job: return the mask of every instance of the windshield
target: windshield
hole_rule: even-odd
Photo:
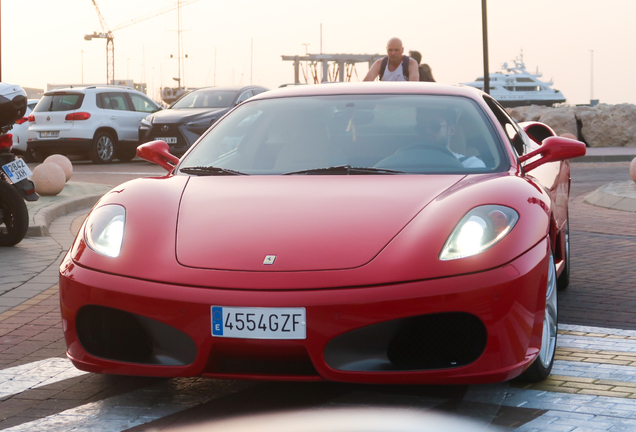
[[[237,93],[236,91],[220,91],[212,89],[207,90],[200,90],[189,93],[174,103],[171,107],[171,109],[178,108],[178,109],[189,108],[223,108],[230,107]]]
[[[425,95],[339,95],[284,98],[247,101],[209,131],[185,157],[179,169],[191,167],[213,167],[237,171],[244,174],[329,174],[337,175],[361,173],[447,173],[460,174],[493,172],[509,168],[503,156],[502,145],[481,108],[473,101],[464,97]],[[373,168],[361,170],[351,168]]]

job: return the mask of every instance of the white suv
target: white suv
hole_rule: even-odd
[[[29,117],[28,148],[39,161],[52,153],[86,155],[95,163],[109,163],[115,158],[124,161],[131,161],[136,156],[136,149],[139,144],[139,124],[143,118],[161,109],[156,103],[142,93],[127,87],[103,85],[99,86],[77,87],[52,90],[44,94]]]

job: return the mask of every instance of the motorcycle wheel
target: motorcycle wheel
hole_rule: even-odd
[[[26,204],[24,200],[13,186],[3,181],[0,181],[0,246],[13,246],[21,241],[25,236],[28,229],[29,218]]]

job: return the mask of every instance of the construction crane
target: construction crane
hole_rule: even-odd
[[[139,17],[123,23],[119,25],[112,30],[110,30],[105,20],[98,7],[96,0],[91,0],[96,10],[100,22],[101,32],[94,32],[91,34],[84,35],[84,39],[89,41],[95,38],[99,38],[106,39],[106,66],[107,76],[106,85],[114,82],[115,63],[114,60],[114,36],[112,32],[166,13],[175,9],[181,6],[185,6],[200,1],[198,0],[192,0],[178,1],[176,5],[169,6],[149,14],[145,15]]]

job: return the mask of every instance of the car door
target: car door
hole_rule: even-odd
[[[148,98],[140,94],[134,93],[126,93],[128,100],[129,104],[133,110],[131,115],[135,117],[136,121],[136,125],[135,128],[136,132],[135,139],[139,141],[139,127],[141,123],[142,119],[146,118],[150,114],[154,113],[160,109],[158,105]]]
[[[140,120],[137,119],[137,115],[133,110],[126,96],[126,92],[109,91],[100,94],[102,102],[109,124],[116,130],[119,141],[138,141],[138,128]]]

